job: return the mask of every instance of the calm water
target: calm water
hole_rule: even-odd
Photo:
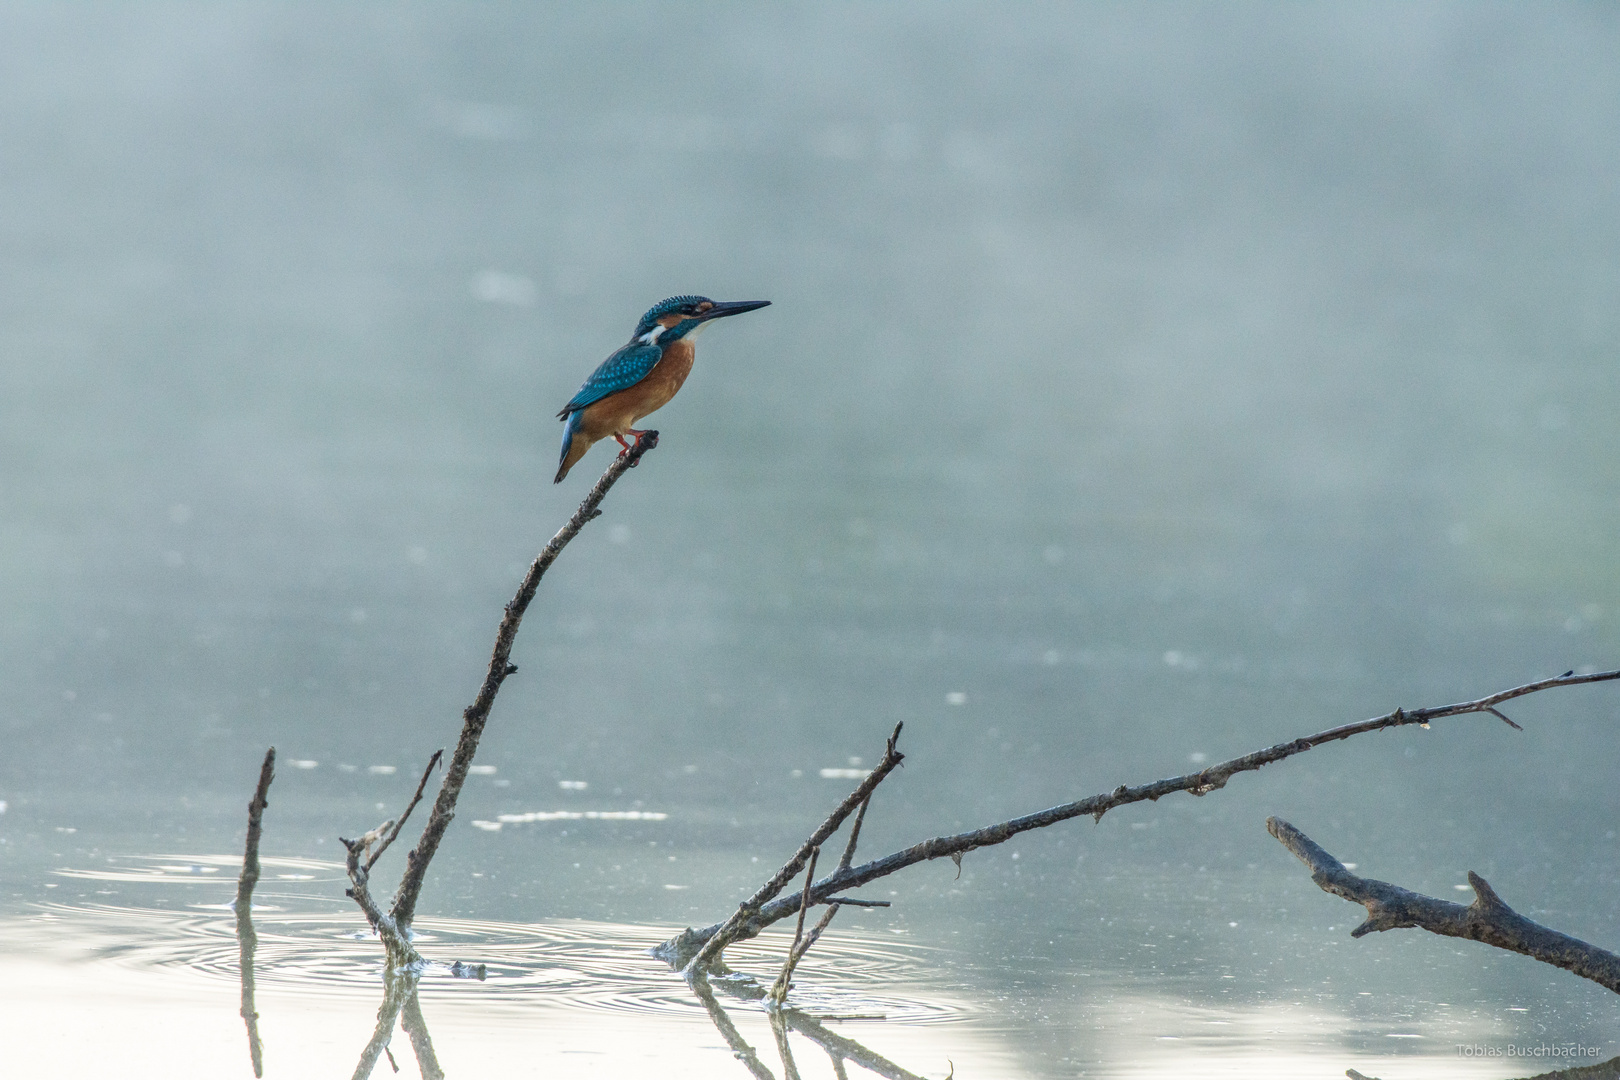
[[[570,10],[487,6],[13,5],[0,12],[0,1013],[5,1075],[249,1075],[229,904],[251,786],[267,744],[282,755],[266,823],[259,976],[267,1076],[348,1076],[376,1018],[379,951],[342,889],[338,843],[398,811],[431,751],[452,744],[521,571],[609,460],[603,447],[555,488],[556,409],[653,301],[678,291],[775,303],[707,334],[683,394],[655,418],[664,439],[552,571],[524,627],[473,778],[420,906],[427,955],[489,964],[487,983],[427,976],[421,1008],[451,1075],[747,1076],[703,1005],[643,950],[684,926],[714,922],[772,870],[852,783],[820,772],[871,766],[898,719],[908,762],[875,799],[861,848],[870,855],[1388,711],[1461,699],[1566,670],[1620,667],[1620,379],[1620,18],[1603,6],[627,6]],[[1239,1075],[1526,1076],[1538,1065],[1458,1056],[1457,1045],[1577,1044],[1613,1058],[1620,1000],[1595,985],[1516,956],[1408,930],[1350,940],[1359,910],[1319,891],[1263,824],[1281,815],[1367,874],[1452,900],[1473,868],[1524,914],[1611,948],[1620,907],[1615,686],[1546,693],[1509,710],[1523,734],[1487,717],[1368,737],[1239,778],[1218,794],[1133,807],[873,884],[892,909],[843,913],[800,975],[805,1014],[882,1015],[827,1026],[918,1076]],[[785,1071],[758,1004],[721,997],[765,1069]],[[769,983],[787,936],[776,930],[732,962]],[[829,1055],[802,1031],[788,1038],[804,1076],[833,1076]],[[642,820],[556,816],[637,809]]]

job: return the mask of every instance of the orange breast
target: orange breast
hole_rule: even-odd
[[[638,420],[668,403],[680,388],[692,369],[695,353],[692,342],[684,339],[665,348],[659,361],[644,379],[634,385],[600,400],[584,408],[581,420],[581,431],[594,441],[631,429]]]

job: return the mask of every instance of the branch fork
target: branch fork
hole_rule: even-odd
[[[1473,903],[1466,906],[1425,896],[1385,882],[1359,877],[1302,832],[1284,820],[1274,817],[1267,819],[1267,830],[1311,869],[1312,880],[1323,890],[1366,907],[1367,919],[1350,933],[1355,938],[1391,929],[1420,928],[1438,935],[1471,939],[1558,966],[1620,994],[1620,956],[1531,921],[1511,909],[1485,880],[1470,870],[1468,880],[1476,895]]]

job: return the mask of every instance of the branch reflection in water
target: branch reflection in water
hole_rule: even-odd
[[[396,1073],[399,1067],[393,1061],[389,1048],[397,1021],[409,1037],[423,1080],[443,1080],[444,1074],[438,1063],[420,1006],[418,991],[420,974],[412,968],[390,968],[384,978],[385,992],[373,1033],[362,1053],[353,1075],[355,1080],[364,1080],[371,1075],[380,1055],[387,1053]]]
[[[925,1080],[920,1075],[909,1071],[855,1041],[832,1031],[818,1018],[793,1007],[770,1007],[771,1024],[786,1080],[793,1080],[798,1074],[787,1038],[788,1031],[796,1032],[822,1048],[830,1058],[836,1077],[847,1076],[845,1062],[852,1062],[887,1080]],[[766,1001],[771,991],[750,977],[716,970],[713,978],[701,971],[692,972],[687,981],[717,1029],[737,1058],[751,1074],[760,1080],[775,1080],[774,1076],[746,1041],[717,998],[716,987],[726,996],[747,1002]]]

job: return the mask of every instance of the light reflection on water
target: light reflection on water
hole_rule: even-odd
[[[1457,1045],[1493,1042],[1494,1024],[1464,1009],[1442,1010],[1391,1027],[1385,1015],[1354,1016],[1319,1002],[1275,1001],[1219,1006],[1189,999],[1186,986],[1172,980],[1098,979],[1084,997],[1048,1003],[1047,1014],[1016,1020],[994,1001],[972,1002],[940,991],[955,980],[947,954],[889,940],[850,934],[824,940],[796,978],[793,1004],[806,1017],[872,1017],[830,1029],[919,1076],[943,1076],[953,1062],[959,1075],[1026,1076],[1039,1027],[1056,1025],[1079,1035],[1062,1070],[1088,1076],[1269,1077],[1335,1076],[1352,1067],[1410,1079],[1503,1076],[1501,1062],[1459,1056]],[[532,925],[434,918],[422,921],[417,943],[429,957],[487,963],[487,982],[453,978],[439,961],[421,976],[423,1008],[441,1062],[476,1062],[473,1075],[532,1075],[590,1056],[599,1076],[630,1076],[655,1061],[662,1075],[741,1075],[695,994],[648,951],[670,928],[574,921]],[[130,1047],[149,1047],[163,1023],[184,1026],[188,1064],[207,1062],[238,1075],[247,1065],[237,1020],[237,945],[232,917],[216,910],[171,911],[109,906],[40,905],[32,914],[0,922],[0,1034],[30,1032],[27,1041],[6,1040],[25,1065],[50,1042],[25,1025],[45,1014],[71,1018],[72,1043],[54,1045],[60,1061],[103,1054],[127,1063]],[[381,950],[355,913],[272,910],[256,912],[258,1005],[269,1075],[288,1075],[289,1062],[306,1061],[312,1075],[336,1074],[333,1063],[364,1044],[381,990]],[[719,1006],[766,1062],[773,1043],[757,982],[740,976],[714,980]],[[731,961],[770,980],[783,943],[772,938],[731,950]],[[801,1051],[800,1072],[813,1077],[826,1065]],[[124,1075],[169,1075],[170,1061],[148,1071],[124,1069]]]
[[[573,921],[528,925],[461,919],[421,919],[413,940],[433,965],[423,974],[422,993],[427,997],[474,993],[485,1006],[702,1014],[700,1005],[676,974],[647,951],[679,929]],[[42,905],[35,919],[11,924],[3,934],[12,949],[52,950],[70,947],[83,958],[136,970],[167,969],[194,972],[235,983],[239,975],[234,919],[210,904],[207,911],[173,911],[107,906]],[[811,1013],[878,1016],[904,1024],[947,1022],[969,1016],[969,1008],[940,997],[912,997],[892,992],[895,987],[921,986],[930,981],[923,950],[900,942],[849,935],[824,941],[815,960],[796,978],[796,1003]],[[260,989],[282,988],[310,993],[375,995],[381,983],[383,952],[357,912],[292,912],[273,905],[267,911],[255,906],[254,922],[258,937],[256,977]],[[779,942],[734,948],[732,962],[762,971],[779,961]],[[487,979],[473,992],[447,972],[449,963],[487,964]],[[835,985],[816,971],[837,972]]]

